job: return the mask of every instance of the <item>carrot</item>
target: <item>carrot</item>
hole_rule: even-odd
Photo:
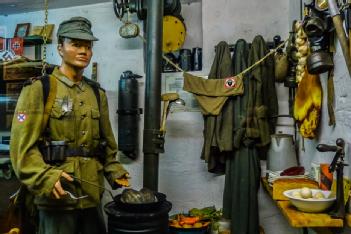
[[[192,225],[198,221],[199,221],[199,217],[182,217],[182,221],[186,224],[190,224]]]

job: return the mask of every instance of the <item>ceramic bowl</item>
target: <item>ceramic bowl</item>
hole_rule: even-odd
[[[283,194],[287,197],[288,197],[292,204],[299,210],[305,212],[315,213],[319,213],[325,211],[332,206],[336,199],[335,195],[331,191],[327,191],[318,189],[311,189],[312,193],[312,197],[318,192],[322,192],[325,198],[319,198],[321,199],[314,198],[306,198],[308,199],[301,198],[297,198],[293,196],[294,192],[299,191],[301,190],[299,189],[292,189],[290,190],[285,190]]]

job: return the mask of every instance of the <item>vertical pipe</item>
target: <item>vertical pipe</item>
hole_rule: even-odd
[[[146,49],[146,76],[145,99],[144,131],[144,137],[143,141],[144,145],[144,155],[143,186],[152,190],[157,191],[158,187],[159,156],[156,150],[145,150],[145,143],[150,143],[150,140],[145,138],[150,137],[149,131],[157,131],[160,129],[161,99],[161,81],[162,35],[163,4],[163,0],[147,0],[147,11],[146,34],[147,38]]]

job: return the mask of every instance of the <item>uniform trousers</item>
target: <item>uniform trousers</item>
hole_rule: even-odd
[[[39,234],[105,234],[106,230],[103,219],[101,211],[97,208],[85,208],[87,209],[67,210],[59,210],[55,209],[45,210],[39,210]]]

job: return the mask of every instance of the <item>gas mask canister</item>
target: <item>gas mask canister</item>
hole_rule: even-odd
[[[319,74],[328,71],[333,68],[333,61],[330,54],[327,49],[328,47],[328,36],[327,38],[328,26],[326,16],[321,16],[314,14],[305,17],[303,27],[306,34],[310,43],[311,52],[307,59],[307,69],[310,74]]]

